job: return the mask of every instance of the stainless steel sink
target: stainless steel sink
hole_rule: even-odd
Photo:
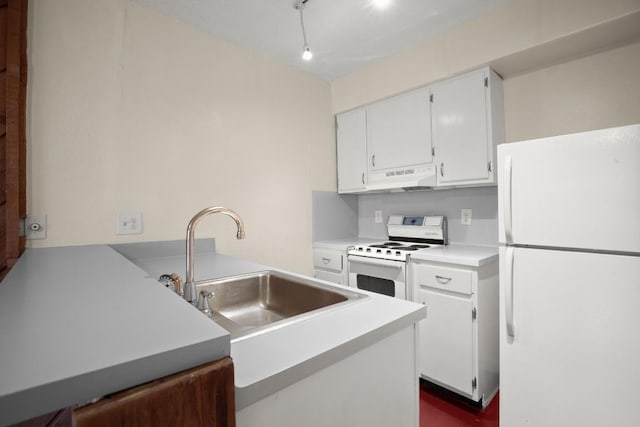
[[[316,281],[280,272],[265,271],[251,274],[204,281],[196,283],[197,294],[203,289],[215,294],[209,301],[212,312],[212,319],[230,332],[232,341],[244,336],[304,319],[355,301],[367,297],[366,295],[335,287],[328,286]]]

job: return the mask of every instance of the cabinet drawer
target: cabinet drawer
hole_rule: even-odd
[[[339,272],[342,272],[343,264],[343,257],[341,252],[335,251],[318,249],[314,249],[314,267],[327,270],[331,270]]]
[[[459,269],[420,264],[414,264],[414,277],[417,285],[446,290],[466,294],[472,294],[472,278],[473,272]]]

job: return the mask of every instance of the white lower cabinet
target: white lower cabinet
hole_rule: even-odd
[[[497,392],[499,383],[498,298],[498,263],[494,262],[478,268],[441,263],[413,260],[411,264],[411,276],[414,288],[414,300],[425,305],[427,309],[427,317],[419,323],[419,365],[421,377],[427,380],[486,406]]]
[[[344,285],[348,285],[348,280],[346,268],[346,250],[329,249],[319,248],[313,248],[314,264],[314,277],[318,279],[325,280],[334,283]]]
[[[473,352],[474,344],[473,323],[471,319],[473,304],[471,297],[449,295],[427,289],[418,289],[418,302],[427,306],[427,319],[420,324],[420,369],[423,376],[449,386],[468,395],[473,395]],[[447,324],[446,328],[440,327]]]

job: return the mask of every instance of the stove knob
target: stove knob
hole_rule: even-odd
[[[363,248],[362,247],[358,247],[357,250],[359,251],[363,251]]]
[[[377,249],[376,251],[377,253],[381,253],[382,252],[381,249]]]
[[[401,252],[400,251],[396,251],[396,255],[399,256],[401,255]]]
[[[386,252],[389,256],[392,252],[391,250],[387,250]]]
[[[366,252],[371,252],[371,250],[372,249],[368,248],[367,247]]]

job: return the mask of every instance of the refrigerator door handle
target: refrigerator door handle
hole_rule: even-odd
[[[508,244],[513,244],[512,227],[512,156],[508,154],[505,158],[504,173],[504,183],[503,206],[504,229],[506,242]]]
[[[515,336],[514,325],[513,295],[514,251],[514,247],[506,247],[506,280],[504,281],[505,309],[506,325],[507,339],[513,340]]]

